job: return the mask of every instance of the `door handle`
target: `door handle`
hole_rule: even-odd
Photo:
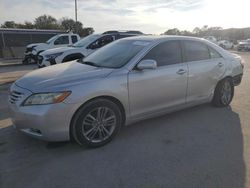
[[[179,69],[176,73],[180,75],[184,74],[185,73],[187,72],[183,69]]]
[[[224,64],[220,62],[218,64],[219,67],[222,67]]]

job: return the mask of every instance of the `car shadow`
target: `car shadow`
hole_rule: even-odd
[[[243,155],[243,140],[240,120],[239,115],[230,108],[215,108],[206,104],[155,118],[139,122],[123,128],[114,140],[110,143],[100,148],[90,149],[85,147],[81,147],[74,143],[69,142],[55,143],[47,143],[33,139],[21,134],[11,127],[0,129],[0,167],[2,187],[72,187],[81,185],[81,187],[180,187],[192,188],[197,187],[209,188],[213,187],[226,188],[231,187],[244,188],[246,170]]]

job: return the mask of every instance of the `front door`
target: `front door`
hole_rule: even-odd
[[[137,70],[136,67],[129,73],[128,78],[129,95],[131,116],[138,116],[140,115],[154,113],[176,105],[184,104],[186,95],[187,85],[187,77],[188,71],[186,63],[182,63],[182,55],[179,41],[167,41],[157,45],[157,46],[150,50],[147,54],[143,59],[154,59],[157,63],[157,68],[150,70]]]

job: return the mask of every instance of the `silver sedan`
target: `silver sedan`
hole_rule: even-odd
[[[221,107],[228,106],[233,99],[234,91],[234,86],[240,84],[243,73],[243,64],[240,58],[224,50],[218,46],[203,39],[188,37],[166,36],[142,36],[122,39],[108,45],[85,58],[80,60],[49,67],[31,72],[15,82],[10,88],[9,102],[12,113],[12,120],[15,127],[21,131],[33,137],[49,141],[61,141],[73,139],[79,144],[94,147],[102,146],[112,140],[122,125],[127,125],[133,122],[196,105],[210,102],[216,106]]]

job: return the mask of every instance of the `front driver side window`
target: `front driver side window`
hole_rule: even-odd
[[[158,66],[163,66],[168,65],[181,63],[182,61],[182,55],[179,41],[168,41],[159,44],[148,52],[148,54],[142,59],[151,59],[156,61]]]
[[[54,44],[57,45],[69,44],[69,40],[68,36],[60,36],[59,38],[55,40]]]

